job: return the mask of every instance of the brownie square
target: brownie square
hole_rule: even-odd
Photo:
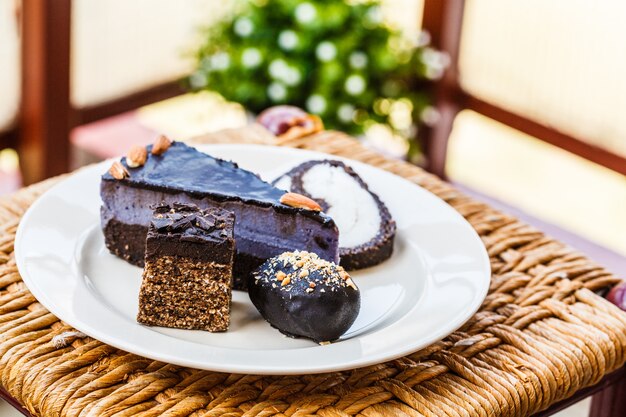
[[[148,230],[146,243],[145,264],[139,298],[139,310],[137,321],[145,325],[212,331],[210,332],[227,331],[229,324],[230,307],[232,295],[232,270],[235,247],[233,232],[235,218],[233,213],[217,208],[202,210],[193,205],[179,204],[161,205],[155,208]]]

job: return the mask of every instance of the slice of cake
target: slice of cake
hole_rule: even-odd
[[[363,179],[350,167],[340,161],[332,160],[307,161],[295,167],[275,180],[273,184],[280,188],[307,196],[315,200],[336,222],[340,232],[339,247],[341,265],[349,271],[377,265],[392,256],[396,226],[387,207],[376,194],[371,191]]]
[[[213,207],[223,208],[234,213],[236,218],[235,237],[236,241],[235,272],[235,289],[244,289],[246,275],[264,261],[285,251],[304,250],[318,254],[323,259],[338,263],[338,230],[333,220],[325,214],[305,205],[294,204],[284,199],[285,192],[261,180],[256,174],[238,167],[235,163],[214,158],[180,142],[170,142],[162,136],[154,146],[135,148],[119,162],[115,162],[107,174],[103,175],[101,183],[101,221],[107,247],[114,254],[138,266],[143,265],[147,228],[152,214],[150,207],[164,202],[169,204],[176,202],[195,204],[202,209]]]
[[[204,330],[212,332],[227,331],[229,324],[231,293],[232,269],[234,253],[233,227],[235,219],[233,214],[225,210],[214,208],[203,211],[194,206],[175,203],[171,206],[162,204],[156,208],[148,229],[145,258],[145,265],[139,297],[139,310],[137,321],[147,325],[186,329]]]

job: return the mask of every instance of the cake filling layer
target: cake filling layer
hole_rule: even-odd
[[[312,198],[324,200],[330,208],[325,212],[334,219],[340,231],[339,242],[339,247],[354,247],[367,243],[376,237],[381,223],[381,219],[377,202],[369,191],[361,187],[357,181],[341,167],[337,167],[324,164],[317,164],[308,169],[302,176],[302,185]]]
[[[235,237],[237,251],[262,260],[275,256],[287,250],[305,250],[316,253],[325,259],[337,262],[337,234],[334,224],[320,228],[320,222],[306,216],[297,216],[290,213],[280,213],[272,207],[251,206],[237,201],[217,201],[209,197],[199,198],[183,193],[173,193],[135,188],[117,182],[105,184],[102,188],[102,198],[105,203],[102,207],[102,220],[106,235],[109,222],[122,223],[131,227],[144,226],[142,230],[144,239],[147,232],[147,226],[152,216],[151,207],[163,203],[179,203],[194,204],[201,208],[219,207],[234,213],[236,218]],[[131,255],[123,256],[131,261],[137,257]]]

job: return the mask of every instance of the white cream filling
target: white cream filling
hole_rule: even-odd
[[[316,199],[324,199],[330,207],[326,213],[333,218],[339,229],[339,246],[345,248],[355,247],[368,242],[376,236],[379,230],[381,219],[378,207],[374,198],[369,192],[362,188],[358,182],[341,168],[325,164],[317,164],[307,171],[302,177],[303,187],[309,195]],[[278,183],[277,188],[283,188]]]
[[[286,175],[280,178],[274,185],[277,188],[287,191],[291,191],[291,187],[292,183],[291,177],[290,177]]]

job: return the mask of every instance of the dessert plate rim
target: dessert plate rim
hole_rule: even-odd
[[[100,307],[87,305],[91,300],[80,300],[84,295],[75,280],[82,281],[81,270],[76,265],[80,250],[78,232],[59,229],[59,219],[44,212],[69,206],[78,220],[82,214],[87,220],[91,214],[81,213],[93,209],[92,197],[83,198],[70,186],[77,186],[89,176],[106,171],[110,160],[78,170],[42,194],[23,215],[17,230],[14,249],[17,266],[24,281],[37,300],[60,319],[89,336],[123,350],[153,359],[178,365],[223,372],[282,375],[339,371],[371,365],[394,359],[416,351],[444,338],[459,328],[475,314],[487,295],[491,274],[489,258],[481,239],[468,222],[450,206],[438,197],[408,180],[362,162],[319,152],[266,145],[232,144],[192,145],[207,153],[239,155],[250,153],[261,156],[273,154],[300,162],[313,159],[335,159],[344,161],[363,176],[380,176],[390,188],[399,187],[405,191],[413,186],[414,197],[446,223],[446,229],[440,224],[429,224],[427,219],[420,219],[422,229],[432,233],[432,246],[427,255],[428,277],[417,278],[428,280],[425,294],[415,294],[416,306],[372,334],[365,332],[329,345],[293,349],[259,350],[230,349],[226,347],[200,345],[184,340],[172,344],[172,337],[155,332],[146,333],[146,328],[136,323],[126,326],[110,319]],[[451,304],[445,292],[450,284],[455,288],[455,296],[464,301],[463,307]],[[436,330],[429,330],[427,334],[421,334],[420,320],[438,325]],[[392,213],[406,209],[397,207],[398,198],[385,202]],[[416,245],[411,239],[412,227],[403,231],[409,239],[408,244]],[[95,316],[77,316],[78,311],[92,311]],[[451,241],[460,239],[467,247]],[[438,233],[442,231],[449,235],[443,237]],[[380,195],[380,189],[372,189]],[[403,225],[399,221],[399,232]],[[430,243],[420,240],[422,245]],[[281,174],[278,170],[271,175]],[[276,330],[276,337],[282,337]]]

